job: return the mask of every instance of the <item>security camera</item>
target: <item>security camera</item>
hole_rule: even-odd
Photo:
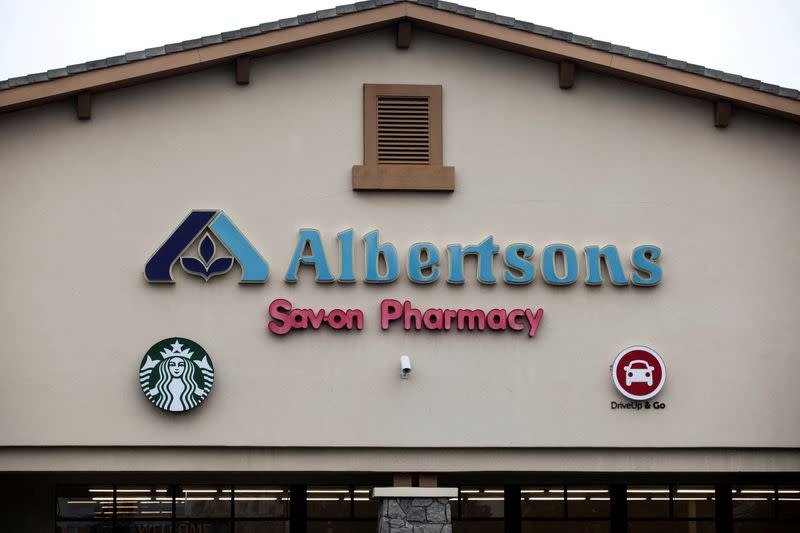
[[[404,355],[400,357],[401,379],[408,379],[409,375],[411,371],[411,362],[408,356]]]

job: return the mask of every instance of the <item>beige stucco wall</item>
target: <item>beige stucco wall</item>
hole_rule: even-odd
[[[227,67],[95,96],[91,122],[79,123],[67,102],[0,116],[0,220],[5,257],[0,282],[0,362],[0,445],[384,446],[411,447],[800,447],[794,313],[798,297],[800,176],[800,127],[777,119],[738,111],[727,131],[712,128],[710,104],[580,71],[573,90],[558,90],[554,65],[416,30],[410,51],[396,50],[391,32],[384,31],[254,61],[251,86],[237,87]],[[463,286],[415,286],[403,277],[391,286],[321,286],[305,270],[294,287],[283,281],[299,227],[319,227],[336,265],[335,233],[353,226],[358,237],[376,228],[403,253],[414,242],[473,244],[492,233],[500,245],[530,241],[539,252],[547,243],[616,244],[626,257],[637,244],[661,245],[664,282],[654,289],[546,285],[539,279],[528,287],[481,286],[472,278]],[[349,169],[362,159],[361,84],[365,82],[443,84],[445,163],[456,166],[457,188],[454,194],[353,193]],[[175,269],[175,286],[149,286],[141,276],[146,259],[192,208],[223,208],[268,259],[273,274],[265,286],[240,286],[234,273],[206,284]],[[194,412],[176,416],[158,411],[141,394],[136,373],[145,350],[157,340],[175,335],[193,338],[212,354],[218,375],[210,399]],[[381,332],[376,316],[381,298],[411,299],[420,307],[543,307],[546,313],[538,335]],[[637,413],[609,410],[610,401],[621,399],[610,382],[608,368],[619,349],[638,343],[650,345],[665,357],[669,378],[659,398],[666,410]],[[301,307],[363,307],[367,321],[363,332],[320,331],[277,337],[266,331],[266,306],[282,296]],[[398,357],[409,354],[415,367],[410,381],[398,379]],[[357,247],[360,279],[364,251]]]

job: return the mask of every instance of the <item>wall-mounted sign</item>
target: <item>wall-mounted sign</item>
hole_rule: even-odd
[[[362,235],[364,266],[363,283],[394,283],[404,271],[410,283],[428,284],[440,281],[456,285],[464,284],[468,275],[465,268],[466,259],[470,257],[477,259],[476,278],[480,284],[493,285],[500,280],[509,285],[529,285],[539,275],[547,284],[560,286],[576,284],[584,271],[584,284],[594,286],[610,283],[615,286],[631,285],[649,287],[660,284],[663,272],[657,261],[661,254],[661,248],[650,244],[637,246],[631,251],[629,261],[624,261],[615,245],[587,245],[583,249],[584,270],[580,267],[581,253],[569,244],[549,244],[537,252],[530,243],[513,243],[501,248],[490,234],[477,244],[448,244],[444,247],[428,242],[413,243],[403,255],[392,243],[383,241],[377,229]],[[195,210],[188,215],[145,264],[145,279],[152,283],[173,283],[172,267],[178,261],[184,271],[205,280],[227,273],[237,262],[242,270],[240,281],[244,283],[265,283],[270,275],[267,262],[222,210]],[[299,235],[291,255],[284,279],[288,283],[297,283],[302,268],[318,283],[355,283],[356,237],[353,228],[336,233],[339,271],[334,273],[331,267],[334,254],[324,246],[321,232],[314,228],[299,229]],[[501,272],[495,266],[502,259]]]
[[[145,396],[155,405],[164,410],[174,412],[182,412],[190,410],[204,401],[210,392],[214,381],[214,368],[210,357],[200,345],[191,340],[178,337],[170,337],[155,344],[147,351],[140,365],[140,383]]]
[[[408,331],[486,331],[499,331],[526,332],[528,337],[534,337],[544,314],[542,309],[513,309],[509,310],[496,308],[487,311],[482,309],[445,309],[441,308],[419,309],[407,300],[403,302],[393,299],[383,299],[379,307],[379,321],[381,330],[388,330],[393,324]],[[295,308],[287,299],[275,299],[269,304],[268,313],[271,320],[268,324],[268,330],[277,335],[283,335],[296,330],[319,329],[325,326],[335,330],[362,330],[364,326],[364,312],[360,309],[334,310]]]
[[[173,283],[172,266],[179,261],[183,269],[189,274],[198,276],[207,281],[213,277],[227,273],[232,267],[235,261],[240,265],[242,272],[241,283],[262,283],[267,280],[269,272],[267,263],[222,210],[195,210],[190,213],[172,233],[147,262],[145,268],[145,279],[152,283]],[[224,251],[218,254],[212,235],[223,245]],[[196,257],[188,254],[191,245],[198,241]]]
[[[611,368],[612,379],[615,386],[620,393],[633,400],[647,400],[657,395],[664,385],[666,378],[666,371],[664,363],[659,354],[647,346],[632,346],[620,352],[615,359]]]

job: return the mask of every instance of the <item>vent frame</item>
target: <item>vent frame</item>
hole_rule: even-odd
[[[364,151],[363,164],[352,166],[352,186],[354,191],[436,191],[451,192],[455,190],[455,167],[443,165],[442,85],[381,84],[363,84]],[[427,126],[427,146],[424,142],[404,146],[403,136],[396,135],[402,132],[403,127],[388,131],[380,127],[379,118],[403,121],[403,112],[396,116],[403,107],[404,102],[395,102],[394,109],[386,109],[390,113],[379,114],[379,103],[382,98],[409,101],[424,99],[427,104],[427,124],[424,120],[409,124],[401,125],[420,134]],[[423,106],[418,106],[414,109],[418,118],[424,118]],[[410,157],[391,157],[392,154],[403,154]],[[399,124],[384,124],[384,126],[395,126]],[[399,150],[392,150],[393,143]]]

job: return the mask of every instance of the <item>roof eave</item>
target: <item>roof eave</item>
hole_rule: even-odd
[[[579,44],[551,35],[544,35],[515,27],[523,23],[509,19],[507,24],[408,2],[400,2],[279,29],[269,32],[142,59],[132,62],[11,88],[0,91],[0,113],[67,98],[81,92],[97,92],[123,87],[178,74],[200,70],[244,56],[261,56],[328,41],[372,30],[406,20],[433,31],[551,61],[572,61],[587,70],[598,72],[678,93],[710,100],[731,102],[737,106],[800,122],[800,100],[790,98],[684,70],[661,64]]]

